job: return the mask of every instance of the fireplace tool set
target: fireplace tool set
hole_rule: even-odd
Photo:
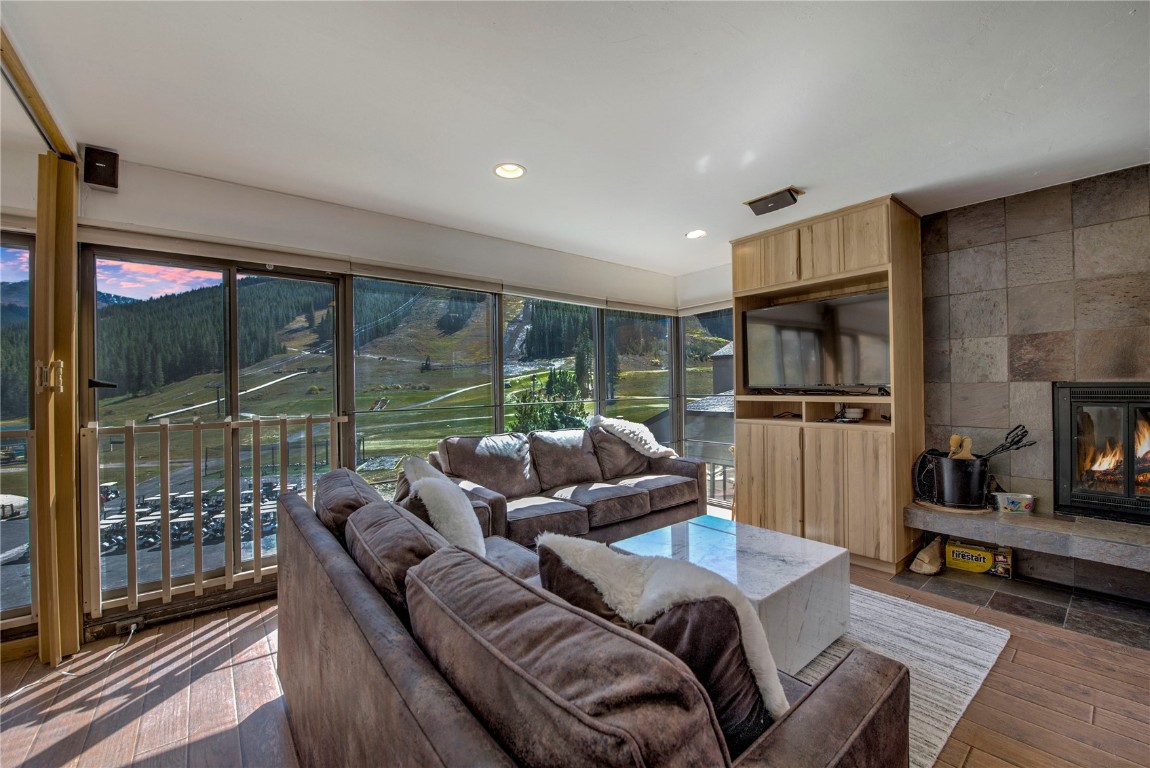
[[[934,504],[961,509],[981,510],[986,508],[989,477],[988,468],[990,458],[1006,453],[1035,445],[1035,440],[1027,441],[1028,432],[1024,425],[1018,425],[1009,431],[1002,442],[983,455],[977,455],[972,452],[972,440],[969,436],[951,435],[949,451],[930,449],[921,454],[916,461],[913,470],[914,491],[916,498]],[[1030,497],[1027,512],[1032,507],[1034,499]]]

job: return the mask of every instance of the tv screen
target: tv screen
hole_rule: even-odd
[[[890,344],[887,290],[852,296],[799,302],[743,312],[744,379],[747,389],[796,389],[886,387],[890,385]]]

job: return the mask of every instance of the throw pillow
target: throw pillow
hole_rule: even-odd
[[[327,473],[319,478],[316,484],[314,507],[317,515],[327,528],[333,532],[342,543],[344,539],[344,529],[346,521],[351,514],[366,504],[383,500],[379,493],[369,483],[356,473],[346,468],[340,468]]]
[[[407,593],[413,636],[445,679],[517,765],[528,767],[577,766],[645,768],[730,765],[722,734],[704,688],[683,663],[667,651],[635,633],[592,618],[554,594],[528,585],[487,560],[455,547],[441,549],[408,572]]]
[[[345,529],[348,553],[403,621],[407,623],[406,584],[407,571],[441,548],[451,546],[446,538],[406,510],[391,502],[379,501],[361,507],[347,519]]]
[[[609,418],[596,414],[588,422],[589,427],[600,427],[623,440],[636,450],[648,457],[675,457],[679,455],[671,448],[661,445],[647,426],[643,424],[620,419]]]
[[[416,456],[409,456],[401,463],[401,470],[398,476],[393,500],[397,502],[403,501],[409,497],[411,492],[411,483],[417,480],[430,477],[447,478],[444,474],[423,459]]]
[[[761,622],[750,603],[734,584],[715,573],[685,561],[620,554],[595,541],[547,533],[537,538],[541,584],[573,604],[618,624],[612,613],[635,630],[679,656],[690,667],[708,691],[732,756],[742,751],[769,725],[771,717],[778,719],[789,707]]]
[[[417,456],[408,456],[404,461],[402,467],[404,475],[408,478],[409,482],[414,482],[421,479],[433,478],[442,479],[447,479],[446,475],[434,467],[425,460]]]
[[[481,528],[471,502],[463,491],[453,482],[445,478],[428,477],[412,482],[412,494],[419,497],[427,509],[432,527],[451,543],[481,555],[487,554]]]

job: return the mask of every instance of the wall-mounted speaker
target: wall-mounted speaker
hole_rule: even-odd
[[[795,203],[798,195],[804,193],[793,186],[744,203],[758,216],[787,207]]]
[[[118,167],[119,155],[115,150],[86,145],[81,145],[83,160],[83,181],[94,189],[116,192],[118,188]]]

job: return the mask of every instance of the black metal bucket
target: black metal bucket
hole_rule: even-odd
[[[985,508],[988,480],[988,461],[984,459],[953,459],[945,457],[933,457],[935,473],[935,502],[948,506],[963,508]]]

